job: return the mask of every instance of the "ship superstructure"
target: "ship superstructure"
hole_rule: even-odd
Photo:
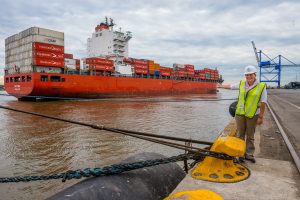
[[[113,58],[116,64],[122,64],[124,58],[129,56],[128,55],[128,43],[132,36],[131,32],[127,31],[126,33],[121,31],[121,27],[118,31],[114,30],[115,25],[112,19],[110,17],[110,22],[109,24],[107,19],[106,17],[106,21],[101,23],[95,27],[95,31],[90,38],[87,39],[87,52],[89,57],[108,57],[106,56]]]

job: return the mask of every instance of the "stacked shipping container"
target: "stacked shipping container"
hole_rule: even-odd
[[[218,70],[208,69],[210,68],[205,68],[201,70],[195,70],[195,69],[194,65],[188,64],[179,64],[175,63],[173,64],[173,68],[165,67],[161,66],[153,61],[154,60],[145,60],[130,58],[124,58],[124,60],[123,60],[126,64],[131,65],[135,74],[146,74],[158,76],[168,77],[172,76],[173,77],[187,78],[185,77],[193,78],[197,78],[209,80],[217,80],[219,79],[219,75]]]
[[[160,75],[163,76],[168,76],[168,77],[172,75],[173,69],[172,68],[160,66]]]
[[[11,74],[12,73],[32,72],[34,69],[39,72],[59,72],[62,70],[57,68],[64,68],[64,33],[36,27],[33,27],[26,30],[7,38],[5,41],[5,55],[6,71]]]
[[[114,71],[114,62],[111,60],[102,58],[94,57],[90,57],[92,58],[87,58],[83,59],[84,69],[92,70],[97,71],[106,71],[110,72]]]
[[[149,60],[149,73],[150,75],[154,75],[159,76],[160,74],[160,64],[156,63],[152,60]]]
[[[187,77],[194,77],[194,65],[186,64],[184,66],[186,73]]]
[[[148,60],[144,60],[129,58],[124,58],[123,62],[124,61],[127,64],[131,65],[133,70],[134,74],[144,74],[142,75],[148,74],[149,65],[149,61]]]
[[[80,70],[80,61],[79,59],[75,59],[73,58],[73,54],[69,54],[65,53],[64,56],[64,60],[65,68],[68,70]]]
[[[186,70],[184,65],[183,64],[179,64],[175,63],[173,65],[173,71],[174,69],[172,76],[179,77],[186,77],[187,73],[186,75]]]
[[[212,80],[218,80],[219,78],[219,74],[218,70],[208,69],[210,68],[205,68],[202,70],[195,70],[195,78],[205,79]]]
[[[132,59],[131,64],[133,67],[135,75],[136,74],[144,74],[142,75],[148,74],[148,61],[144,60],[142,60]]]

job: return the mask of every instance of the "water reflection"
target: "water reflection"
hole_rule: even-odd
[[[120,161],[130,155],[142,152],[155,152],[170,156],[182,153],[182,151],[130,137],[57,121],[6,110],[0,110],[0,142],[0,161],[1,176],[26,175],[24,174],[37,175],[62,172],[71,169],[109,165]],[[40,102],[18,102],[12,97],[0,97],[0,103],[3,105],[73,120],[95,124],[102,124],[107,126],[159,134],[203,140],[213,141],[230,119],[227,109],[231,101],[210,102],[196,101],[191,100],[219,98],[231,98],[237,95],[235,91],[228,91],[212,95],[187,95],[180,97],[137,98],[135,102],[117,101],[62,101]],[[38,199],[45,198],[78,181],[74,180],[65,183],[55,180],[39,182],[8,184],[1,184],[0,193],[6,199]]]

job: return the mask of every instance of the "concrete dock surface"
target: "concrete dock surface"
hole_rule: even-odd
[[[193,179],[191,176],[191,171],[172,193],[188,190],[209,189],[219,194],[226,200],[254,200],[300,200],[300,175],[295,165],[287,147],[269,110],[266,110],[265,116],[263,124],[257,127],[255,135],[255,149],[256,164],[246,161],[242,164],[251,170],[251,174],[249,178],[243,181],[235,183],[217,183]],[[281,116],[281,120],[283,123],[291,133],[291,138],[298,138],[294,142],[295,145],[299,145],[300,134],[296,130],[296,121],[300,122],[300,110],[297,110],[293,105],[283,105],[284,100],[288,101],[297,106],[300,106],[300,92],[296,96],[293,92],[285,91],[276,91],[278,90],[269,92],[271,105],[278,116]],[[226,127],[221,135],[231,135],[236,129],[233,119],[232,122]],[[296,117],[289,122],[289,117]],[[282,98],[283,100],[279,101],[278,98]],[[298,100],[294,98],[299,98]]]
[[[268,90],[269,98],[269,104],[279,120],[288,136],[290,141],[292,144],[299,157],[300,157],[300,128],[299,130],[300,122],[300,91],[299,89],[297,90],[292,89],[288,90]]]

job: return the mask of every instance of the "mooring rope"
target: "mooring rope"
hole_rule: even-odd
[[[97,125],[74,121],[47,115],[22,110],[4,106],[0,106],[0,108],[22,113],[29,114],[42,117],[85,126],[100,130],[104,130],[112,132],[118,133],[137,138],[172,147],[184,150],[190,153],[186,154],[183,154],[164,159],[160,159],[143,161],[125,164],[113,165],[107,167],[99,168],[92,168],[80,169],[72,171],[72,170],[66,172],[48,175],[34,176],[27,176],[5,177],[0,177],[0,183],[21,182],[36,181],[40,180],[61,179],[64,183],[64,181],[76,178],[77,179],[84,177],[118,174],[127,171],[163,164],[191,159],[198,160],[202,159],[206,156],[216,157],[217,158],[227,160],[232,160],[233,157],[223,153],[220,153],[204,149],[179,144],[163,140],[155,139],[153,138],[160,138],[173,140],[177,141],[181,141],[200,144],[212,145],[212,143],[210,142],[195,140],[183,138],[166,136],[140,132],[120,129],[114,128],[106,127],[102,125]]]
[[[182,154],[177,156],[173,156],[168,158],[149,160],[122,164],[117,164],[100,168],[89,168],[74,170],[70,170],[66,172],[59,173],[47,175],[33,176],[28,175],[28,176],[3,177],[0,177],[0,183],[24,182],[44,180],[60,179],[64,182],[71,179],[79,179],[85,177],[93,177],[91,176],[97,177],[103,175],[109,175],[118,174],[127,171],[135,170],[141,168],[155,166],[161,164],[166,164],[191,159],[196,160],[203,159],[202,154]]]

